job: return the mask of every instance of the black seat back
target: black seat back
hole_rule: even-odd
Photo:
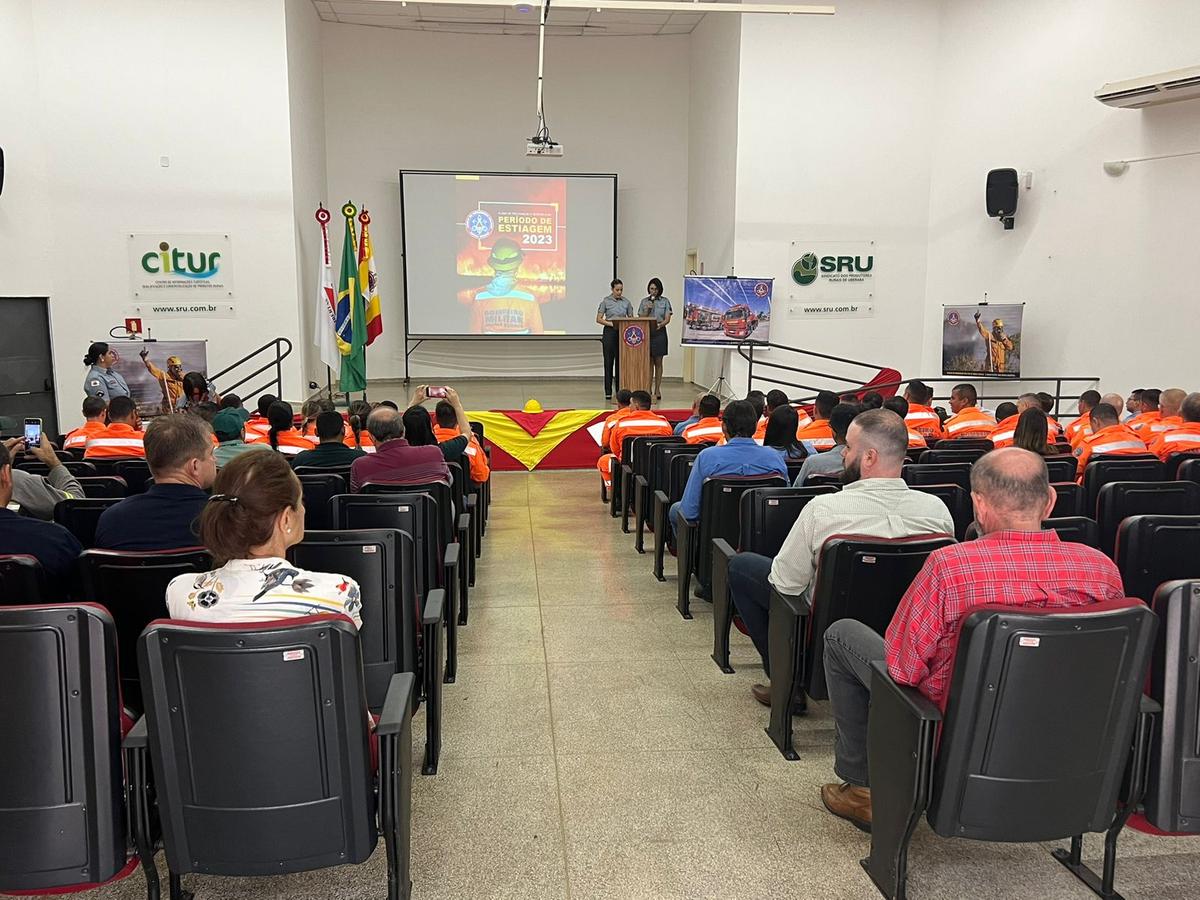
[[[341,475],[331,472],[309,473],[310,467],[302,467],[306,469],[305,473],[296,472],[301,483],[305,509],[304,524],[306,530],[326,530],[334,527],[330,510],[330,501],[332,497],[348,492],[348,483]]]
[[[929,449],[921,450],[917,462],[922,465],[931,464],[960,463],[973,463],[989,451],[982,448],[975,449]]]
[[[1077,475],[1077,459],[1073,456],[1054,456],[1045,458],[1050,483],[1074,482]]]
[[[1099,489],[1097,504],[1097,521],[1099,525],[1100,543],[1099,548],[1110,556],[1114,556],[1117,530],[1122,520],[1135,515],[1200,515],[1200,484],[1176,481],[1152,482],[1108,482]]]
[[[1200,658],[1200,581],[1171,581],[1159,586],[1152,605],[1159,621],[1148,694],[1162,706],[1161,727],[1155,730],[1151,747],[1148,789],[1145,798],[1146,818],[1156,827],[1167,832],[1200,832],[1200,780],[1196,776],[1200,769],[1200,747],[1196,738],[1200,730],[1200,672],[1193,661]]]
[[[147,482],[151,477],[151,473],[146,461],[142,459],[116,461],[113,465],[114,474],[123,478],[128,486],[128,490],[130,495],[143,493],[147,486]]]
[[[634,475],[649,476],[652,447],[661,444],[685,445],[684,438],[677,436],[667,436],[656,435],[652,436],[641,436],[635,437],[631,445],[630,455],[627,459]]]
[[[934,442],[930,445],[932,449],[943,450],[980,450],[987,451],[993,449],[993,443],[990,439],[980,438],[944,438]]]
[[[802,487],[832,487],[839,491],[843,485],[841,473],[810,473],[805,478]]]
[[[1200,483],[1200,459],[1189,459],[1182,462],[1178,465],[1176,476],[1177,480],[1185,480]]]
[[[955,528],[955,538],[961,540],[965,539],[966,530],[974,518],[973,507],[969,492],[957,484],[911,484],[912,489],[939,497],[947,507],[951,514]]]
[[[62,599],[48,597],[45,573],[37,559],[32,556],[20,554],[0,554],[0,606],[32,605]]]
[[[405,493],[401,494],[342,494],[331,499],[330,504],[334,528],[340,530],[395,529],[408,533],[412,537],[416,564],[416,589],[418,598],[422,598],[440,583],[440,559],[438,547],[438,512],[433,497],[423,493]]]
[[[454,489],[448,482],[435,481],[412,484],[404,483],[368,482],[361,486],[361,493],[368,495],[391,495],[421,493],[431,497],[435,504],[435,519],[437,530],[433,533],[441,549],[456,541]],[[456,507],[459,513],[466,511],[461,507]]]
[[[138,640],[137,655],[145,690],[151,760],[167,861],[172,873],[201,872],[220,875],[279,874],[366,860],[377,843],[361,647],[353,624],[341,617],[315,616],[285,621],[219,627],[155,621]]]
[[[950,536],[920,535],[901,539],[879,539],[851,536],[834,536],[825,541],[820,552],[811,595],[811,611],[806,645],[804,682],[806,691],[813,699],[828,699],[824,667],[824,633],[833,622],[847,618],[863,622],[881,635],[885,632],[904,594],[930,554],[937,549],[951,545],[955,542]]]
[[[328,475],[332,474],[342,477],[347,487],[350,483],[350,466],[307,466],[299,466],[294,468],[295,473],[299,476],[310,475]]]
[[[94,498],[62,499],[55,506],[52,520],[68,529],[80,542],[84,549],[93,548],[95,541],[95,532],[100,517],[105,510],[121,502],[122,497]]]
[[[360,631],[368,704],[374,710],[381,707],[392,675],[401,672],[417,672],[417,639],[420,617],[417,601],[414,547],[411,535],[395,529],[366,529],[350,531],[307,531],[302,542],[289,549],[288,558],[298,567],[311,571],[336,573],[356,581],[360,588],[362,625]]]
[[[740,552],[752,552],[771,557],[776,556],[802,509],[816,496],[837,493],[837,489],[831,486],[813,487],[757,487],[744,491],[740,501],[740,530],[737,548]]]
[[[652,445],[649,450],[650,456],[647,472],[647,480],[648,488],[652,494],[656,490],[662,490],[670,496],[669,486],[672,461],[677,457],[697,455],[703,448],[698,445],[691,445],[684,443],[673,443],[663,442]]]
[[[697,454],[687,453],[679,450],[670,458],[670,465],[667,482],[662,487],[671,504],[681,500]]]
[[[90,605],[56,605],[0,608],[0,721],[4,721],[4,738],[0,743],[0,885],[7,891],[32,891],[108,881],[126,865],[126,834],[115,626],[106,611]]]
[[[131,552],[87,549],[79,558],[83,598],[106,607],[116,624],[122,689],[125,704],[136,710],[142,710],[136,653],[137,639],[148,623],[167,615],[165,593],[168,583],[176,576],[208,571],[213,568],[211,557],[207,550],[197,548],[186,550]]]
[[[1146,515],[1127,518],[1118,527],[1115,559],[1121,574],[1126,595],[1150,602],[1158,586],[1164,582],[1183,579],[1200,578],[1200,516],[1156,516]]]
[[[89,498],[123,498],[129,495],[128,486],[122,477],[110,475],[94,476],[78,477],[77,480],[83,489],[85,494]]]
[[[1200,453],[1192,452],[1171,455],[1163,464],[1164,480],[1187,480],[1200,482]],[[1192,464],[1187,471],[1195,473],[1190,477],[1184,477],[1181,473],[1183,465]]]
[[[929,822],[939,835],[990,841],[1043,841],[1107,829],[1113,818],[1154,639],[1155,617],[1146,606],[1126,599],[1068,609],[1042,609],[984,606],[970,612],[961,623],[928,813]]]
[[[707,583],[712,566],[713,540],[723,538],[732,545],[739,540],[739,522],[741,499],[744,493],[750,489],[772,487],[787,488],[786,480],[780,476],[721,476],[707,479],[702,486],[697,552],[694,557],[696,561],[694,571],[700,575],[703,583]]]
[[[1073,481],[1067,482],[1052,482],[1051,487],[1055,490],[1057,499],[1055,505],[1051,511],[1051,518],[1058,518],[1084,515],[1084,492],[1082,486]]]
[[[1055,530],[1061,541],[1083,544],[1096,549],[1101,549],[1099,543],[1099,530],[1096,521],[1090,518],[1081,516],[1049,518],[1042,521],[1042,530]]]
[[[957,484],[966,491],[970,492],[970,463],[932,463],[905,466],[903,470],[903,478],[910,486],[944,484]]]
[[[1084,505],[1084,514],[1095,517],[1097,513],[1097,506],[1099,491],[1107,483],[1117,481],[1156,482],[1162,480],[1163,472],[1162,464],[1157,458],[1140,456],[1120,457],[1113,456],[1096,458],[1089,462],[1084,473],[1083,485],[1085,494]]]
[[[73,475],[77,477],[84,476],[94,476],[98,473],[95,465],[91,462],[71,459],[62,461],[64,468]]]

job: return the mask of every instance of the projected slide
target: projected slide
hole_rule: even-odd
[[[608,291],[614,264],[615,176],[513,175],[401,171],[408,334],[415,336],[458,336],[475,337],[596,336],[595,309]]]
[[[681,343],[686,346],[736,345],[746,340],[758,343],[769,343],[773,278],[743,278],[688,276],[684,280],[684,324]]]

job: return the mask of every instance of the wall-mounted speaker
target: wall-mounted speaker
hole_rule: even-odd
[[[989,170],[986,185],[986,204],[988,216],[1000,218],[1006,230],[1013,229],[1018,200],[1018,175],[1014,168]]]

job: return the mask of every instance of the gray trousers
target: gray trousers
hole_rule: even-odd
[[[844,781],[856,786],[869,787],[867,746],[871,677],[871,662],[885,660],[884,639],[864,623],[850,619],[842,619],[829,626],[824,636],[824,668],[835,727],[835,774]]]

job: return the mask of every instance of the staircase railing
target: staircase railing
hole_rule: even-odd
[[[278,337],[247,354],[223,369],[209,376],[210,380],[217,385],[219,393],[223,395],[233,392],[238,392],[242,399],[247,402],[260,395],[270,391],[281,397],[283,380],[282,363],[293,350],[292,342],[284,337]],[[261,359],[265,359],[262,365],[250,372],[244,374],[238,373],[241,379],[231,384],[225,384],[218,381],[240,366]],[[242,386],[274,368],[273,377],[259,386],[249,391],[239,391]]]
[[[783,385],[812,393],[807,396],[792,397],[793,402],[812,403],[818,390],[830,390],[839,393],[861,390],[873,377],[889,367],[778,344],[762,345],[747,341],[738,345],[737,352],[748,364],[747,391],[755,389],[757,380],[762,390],[768,385]],[[922,377],[918,379],[935,388],[935,399],[948,398],[952,385],[967,383],[975,386],[980,398],[992,401],[1016,400],[1021,394],[1030,392],[1032,386],[1053,385],[1053,391],[1046,389],[1055,399],[1054,415],[1063,414],[1063,402],[1077,400],[1083,392],[1098,383],[1099,376],[1052,376],[1036,377],[1023,375],[1019,378],[948,376]],[[755,355],[755,347],[780,351],[862,369],[870,373],[860,379],[773,361]],[[824,383],[816,385],[790,381],[769,373],[771,371],[811,376],[821,379]],[[898,378],[897,380],[870,384],[873,390],[892,388],[901,389],[911,378]],[[1078,387],[1078,393],[1064,393],[1064,385],[1073,391]],[[938,390],[939,385],[947,386],[944,393]],[[805,361],[791,357],[794,362]]]

